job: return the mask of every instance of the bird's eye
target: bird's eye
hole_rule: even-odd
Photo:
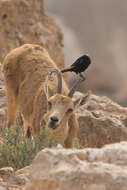
[[[52,103],[48,101],[48,108],[51,109],[52,105]]]
[[[73,109],[71,108],[70,107],[67,111],[67,113],[69,113],[73,112]]]

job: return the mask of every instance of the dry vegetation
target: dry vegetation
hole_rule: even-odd
[[[57,146],[57,142],[54,138],[54,142],[53,140],[52,144],[49,144],[49,137],[44,128],[45,127],[41,127],[41,129],[40,136],[35,136],[32,138],[27,139],[24,137],[24,133],[23,126],[16,126],[12,128],[1,128],[1,136],[0,136],[3,140],[3,143],[0,144],[0,168],[9,166],[15,169],[16,170],[22,168],[31,164],[31,162],[36,155],[39,151],[46,147],[53,147]],[[77,148],[81,148],[77,141],[75,141],[75,145],[73,145]]]
[[[24,167],[30,164],[33,159],[37,153],[38,152],[45,147],[48,147],[49,145],[48,137],[43,129],[41,130],[40,137],[34,137],[34,141],[32,138],[26,139],[24,136],[23,128],[22,126],[16,127],[16,126],[12,128],[2,128],[1,133],[1,137],[4,139],[0,146],[0,168],[2,167],[9,166],[13,167],[16,170]],[[54,146],[55,145],[55,141],[54,143],[50,146]],[[44,140],[42,140],[40,142],[40,138]]]
[[[39,140],[39,138],[34,139],[35,144],[33,146],[33,141],[31,138],[26,140],[24,137],[23,132],[23,127],[19,126],[21,127],[16,127],[8,129],[9,128],[3,128],[1,132],[1,137],[4,139],[0,146],[0,168],[9,166],[14,168],[16,170],[21,168],[30,164],[32,160],[38,151],[42,149],[45,145],[45,141],[44,140],[42,144]],[[44,137],[44,134],[41,135]]]

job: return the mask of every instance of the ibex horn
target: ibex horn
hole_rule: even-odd
[[[75,93],[77,86],[81,83],[79,82],[83,82],[85,80],[85,76],[84,76],[80,73],[79,77],[80,76],[79,78],[74,84],[70,90],[68,95],[69,97],[73,97],[74,91]]]
[[[48,89],[48,82],[50,76],[51,78],[52,73],[56,73],[57,74],[58,82],[57,89],[57,93],[61,94],[62,90],[62,79],[61,72],[57,69],[53,69],[50,73],[49,71],[48,77],[47,75],[45,86],[45,90],[47,98],[48,99],[49,98]]]

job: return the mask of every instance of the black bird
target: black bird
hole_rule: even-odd
[[[89,56],[87,55],[89,54],[86,54],[80,57],[70,66],[66,68],[61,70],[62,73],[67,72],[75,72],[76,74],[84,72],[88,67],[91,63],[91,60]]]

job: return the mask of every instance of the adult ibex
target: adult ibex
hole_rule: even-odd
[[[62,79],[61,74],[54,62],[50,58],[47,51],[42,47],[38,45],[27,44],[22,46],[11,51],[5,58],[3,64],[2,70],[4,74],[5,83],[7,100],[7,128],[14,124],[14,123],[18,109],[22,113],[24,124],[24,131],[26,136],[30,136],[30,133],[39,135],[40,131],[40,125],[43,118],[46,123],[46,128],[50,133],[50,141],[55,138],[59,138],[59,142],[66,147],[72,147],[75,136],[76,138],[78,128],[78,124],[74,111],[76,104],[81,100],[73,101],[72,98],[74,91],[74,87],[69,91],[65,83]],[[58,79],[52,80],[51,71],[56,72]],[[56,86],[58,82],[58,87]],[[63,82],[63,87],[61,86]],[[70,127],[68,124],[69,121]]]

